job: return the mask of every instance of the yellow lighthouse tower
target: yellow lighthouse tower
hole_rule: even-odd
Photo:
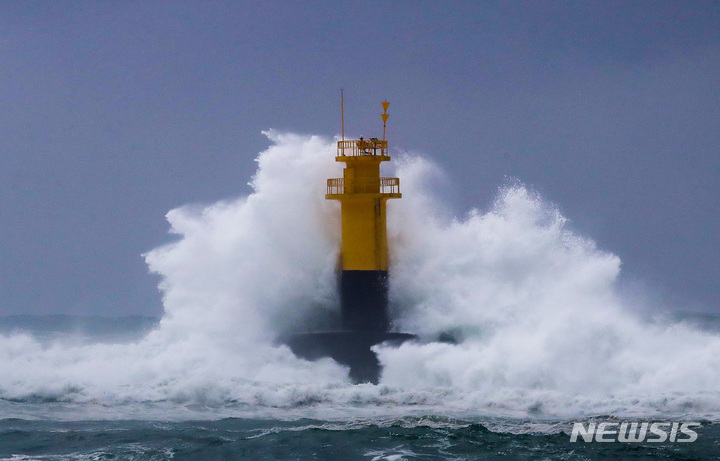
[[[412,334],[390,331],[388,312],[388,250],[386,226],[386,206],[389,199],[401,198],[399,178],[380,176],[380,163],[391,160],[385,135],[389,104],[386,100],[383,104],[383,140],[375,138],[351,140],[344,139],[344,116],[342,138],[337,144],[336,161],[345,163],[342,178],[328,178],[326,198],[340,201],[342,220],[340,273],[339,273],[342,326],[338,329],[290,334],[281,340],[298,356],[310,360],[328,357],[350,367],[349,377],[356,383],[367,382],[378,383],[382,367],[371,347],[378,344],[397,345],[416,337]]]
[[[387,309],[388,257],[386,222],[386,204],[389,199],[401,198],[399,178],[380,176],[380,163],[392,160],[388,153],[388,143],[385,139],[385,129],[388,116],[389,102],[383,101],[383,139],[371,138],[367,139],[345,140],[343,119],[343,139],[337,143],[336,161],[345,163],[343,178],[328,178],[326,199],[339,200],[341,204],[342,228],[340,288],[343,329],[358,331],[388,331]]]

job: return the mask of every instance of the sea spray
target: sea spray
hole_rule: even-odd
[[[207,336],[209,340],[237,342],[246,344],[269,343],[282,331],[297,326],[298,321],[313,314],[312,309],[338,309],[333,276],[337,258],[337,238],[331,230],[339,223],[336,204],[320,200],[324,193],[324,176],[336,170],[328,143],[316,137],[305,138],[268,132],[268,136],[275,144],[257,158],[258,170],[250,183],[255,191],[245,198],[230,202],[222,202],[205,207],[173,210],[168,215],[171,231],[181,237],[178,242],[148,253],[146,259],[151,270],[162,275],[165,314],[162,331],[174,331],[179,335],[191,333]]]
[[[384,370],[382,383],[407,389],[445,387],[465,393],[466,404],[482,408],[508,408],[554,414],[590,411],[626,411],[629,405],[660,404],[680,412],[693,407],[693,393],[705,404],[720,383],[720,336],[699,332],[683,324],[646,324],[634,315],[617,293],[616,284],[620,271],[620,258],[598,249],[595,243],[568,230],[568,220],[554,207],[519,183],[503,188],[487,214],[473,210],[463,219],[444,221],[427,212],[430,199],[422,186],[424,171],[434,167],[414,158],[399,167],[408,201],[397,205],[392,232],[395,236],[392,285],[396,306],[398,328],[415,332],[426,339],[425,343],[405,344],[398,348],[377,348]],[[416,208],[411,200],[417,195],[425,202],[423,211]],[[450,339],[452,343],[432,341],[438,339]]]
[[[71,347],[59,343],[44,348],[24,335],[0,339],[1,397],[15,399],[27,397],[43,399],[131,401],[173,399],[193,401],[197,399],[247,401],[255,403],[254,397],[234,393],[246,381],[267,383],[282,382],[310,384],[347,381],[346,370],[329,360],[314,363],[296,359],[287,347],[274,344],[279,333],[302,326],[304,318],[315,316],[314,309],[333,311],[337,306],[334,282],[337,248],[331,232],[338,205],[317,199],[324,193],[324,177],[335,168],[329,142],[318,138],[268,132],[273,145],[258,157],[258,170],[251,183],[254,190],[248,197],[203,206],[187,206],[167,213],[172,231],[180,240],[147,253],[149,269],[162,275],[164,314],[158,329],[135,345],[96,345]]]
[[[473,211],[463,218],[449,219],[426,184],[437,169],[431,162],[410,155],[401,160],[396,175],[402,178],[404,198],[388,206],[392,310],[394,328],[419,334],[421,341],[396,348],[377,348],[385,369],[380,385],[351,385],[345,369],[328,359],[315,362],[302,361],[274,340],[288,331],[309,329],[323,318],[337,316],[336,270],[339,244],[339,206],[323,198],[326,178],[340,176],[332,142],[321,137],[268,132],[272,145],[258,156],[258,170],[251,182],[254,191],[245,197],[204,206],[187,206],[168,212],[168,221],[178,240],[146,254],[149,269],[162,276],[164,315],[158,328],[134,344],[43,344],[26,335],[0,336],[0,400],[81,402],[104,405],[156,402],[182,406],[208,406],[231,413],[302,415],[320,411],[326,419],[336,415],[432,413],[511,414],[535,418],[597,414],[657,414],[684,413],[711,416],[720,413],[720,337],[679,324],[647,324],[632,316],[616,290],[620,260],[569,229],[563,214],[519,183],[502,188],[489,212]]]

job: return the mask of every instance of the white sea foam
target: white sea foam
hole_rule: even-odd
[[[489,213],[472,212],[462,219],[448,220],[426,184],[437,167],[425,159],[409,156],[394,161],[403,184],[403,199],[390,202],[388,210],[393,325],[399,330],[417,333],[421,341],[396,348],[377,347],[384,369],[381,385],[350,385],[346,369],[327,359],[312,363],[295,358],[287,347],[274,343],[279,335],[314,323],[324,315],[337,315],[336,268],[339,243],[339,204],[323,199],[326,178],[340,176],[342,166],[333,161],[333,143],[320,137],[268,132],[272,146],[260,154],[250,196],[205,206],[190,206],[170,211],[167,218],[178,241],[147,253],[149,269],[160,274],[165,313],[158,329],[134,344],[45,345],[26,335],[0,336],[0,398],[7,400],[55,400],[115,406],[143,402],[234,408],[241,413],[310,416],[433,413],[464,415],[478,414],[540,418],[606,414],[642,415],[683,414],[716,418],[720,410],[720,337],[682,324],[649,324],[636,318],[616,290],[621,260],[567,229],[566,219],[552,206],[520,184],[501,189]],[[434,341],[441,337],[454,339],[455,344]]]

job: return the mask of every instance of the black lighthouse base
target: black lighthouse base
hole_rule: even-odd
[[[297,356],[310,360],[326,357],[330,357],[339,363],[350,367],[350,377],[354,383],[370,382],[374,384],[378,383],[381,369],[377,356],[370,348],[375,345],[387,342],[393,345],[398,345],[404,341],[415,338],[413,334],[389,332],[388,305],[388,271],[364,270],[345,270],[340,273],[339,281],[342,319],[342,326],[336,331],[297,333],[282,339]]]
[[[336,331],[334,332],[302,333],[290,335],[284,341],[297,356],[310,360],[314,360],[325,357],[330,357],[339,363],[350,367],[350,377],[354,384],[366,382],[378,384],[381,369],[377,356],[371,349],[372,346],[382,343],[397,345],[407,340],[415,338],[413,334],[385,332]]]

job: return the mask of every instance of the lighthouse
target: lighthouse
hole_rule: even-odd
[[[370,331],[383,332],[388,330],[388,255],[386,221],[386,205],[388,200],[401,198],[399,178],[380,177],[380,163],[391,160],[388,151],[388,142],[384,139],[389,103],[385,100],[382,104],[383,140],[375,138],[338,141],[336,161],[345,163],[342,178],[328,178],[326,199],[338,200],[341,204],[341,231],[340,292],[343,329],[354,331]]]
[[[415,336],[411,334],[391,331],[388,309],[389,266],[386,221],[387,200],[401,198],[399,177],[380,177],[380,164],[391,160],[385,138],[389,101],[382,102],[383,137],[346,140],[344,136],[344,101],[341,93],[342,138],[337,143],[335,161],[344,163],[343,178],[328,178],[325,198],[339,201],[341,205],[341,242],[338,281],[340,300],[341,323],[335,330],[295,333],[282,339],[297,356],[311,360],[328,357],[350,367],[350,377],[354,383],[366,382],[377,383],[382,369],[371,346],[379,344],[397,345]]]

